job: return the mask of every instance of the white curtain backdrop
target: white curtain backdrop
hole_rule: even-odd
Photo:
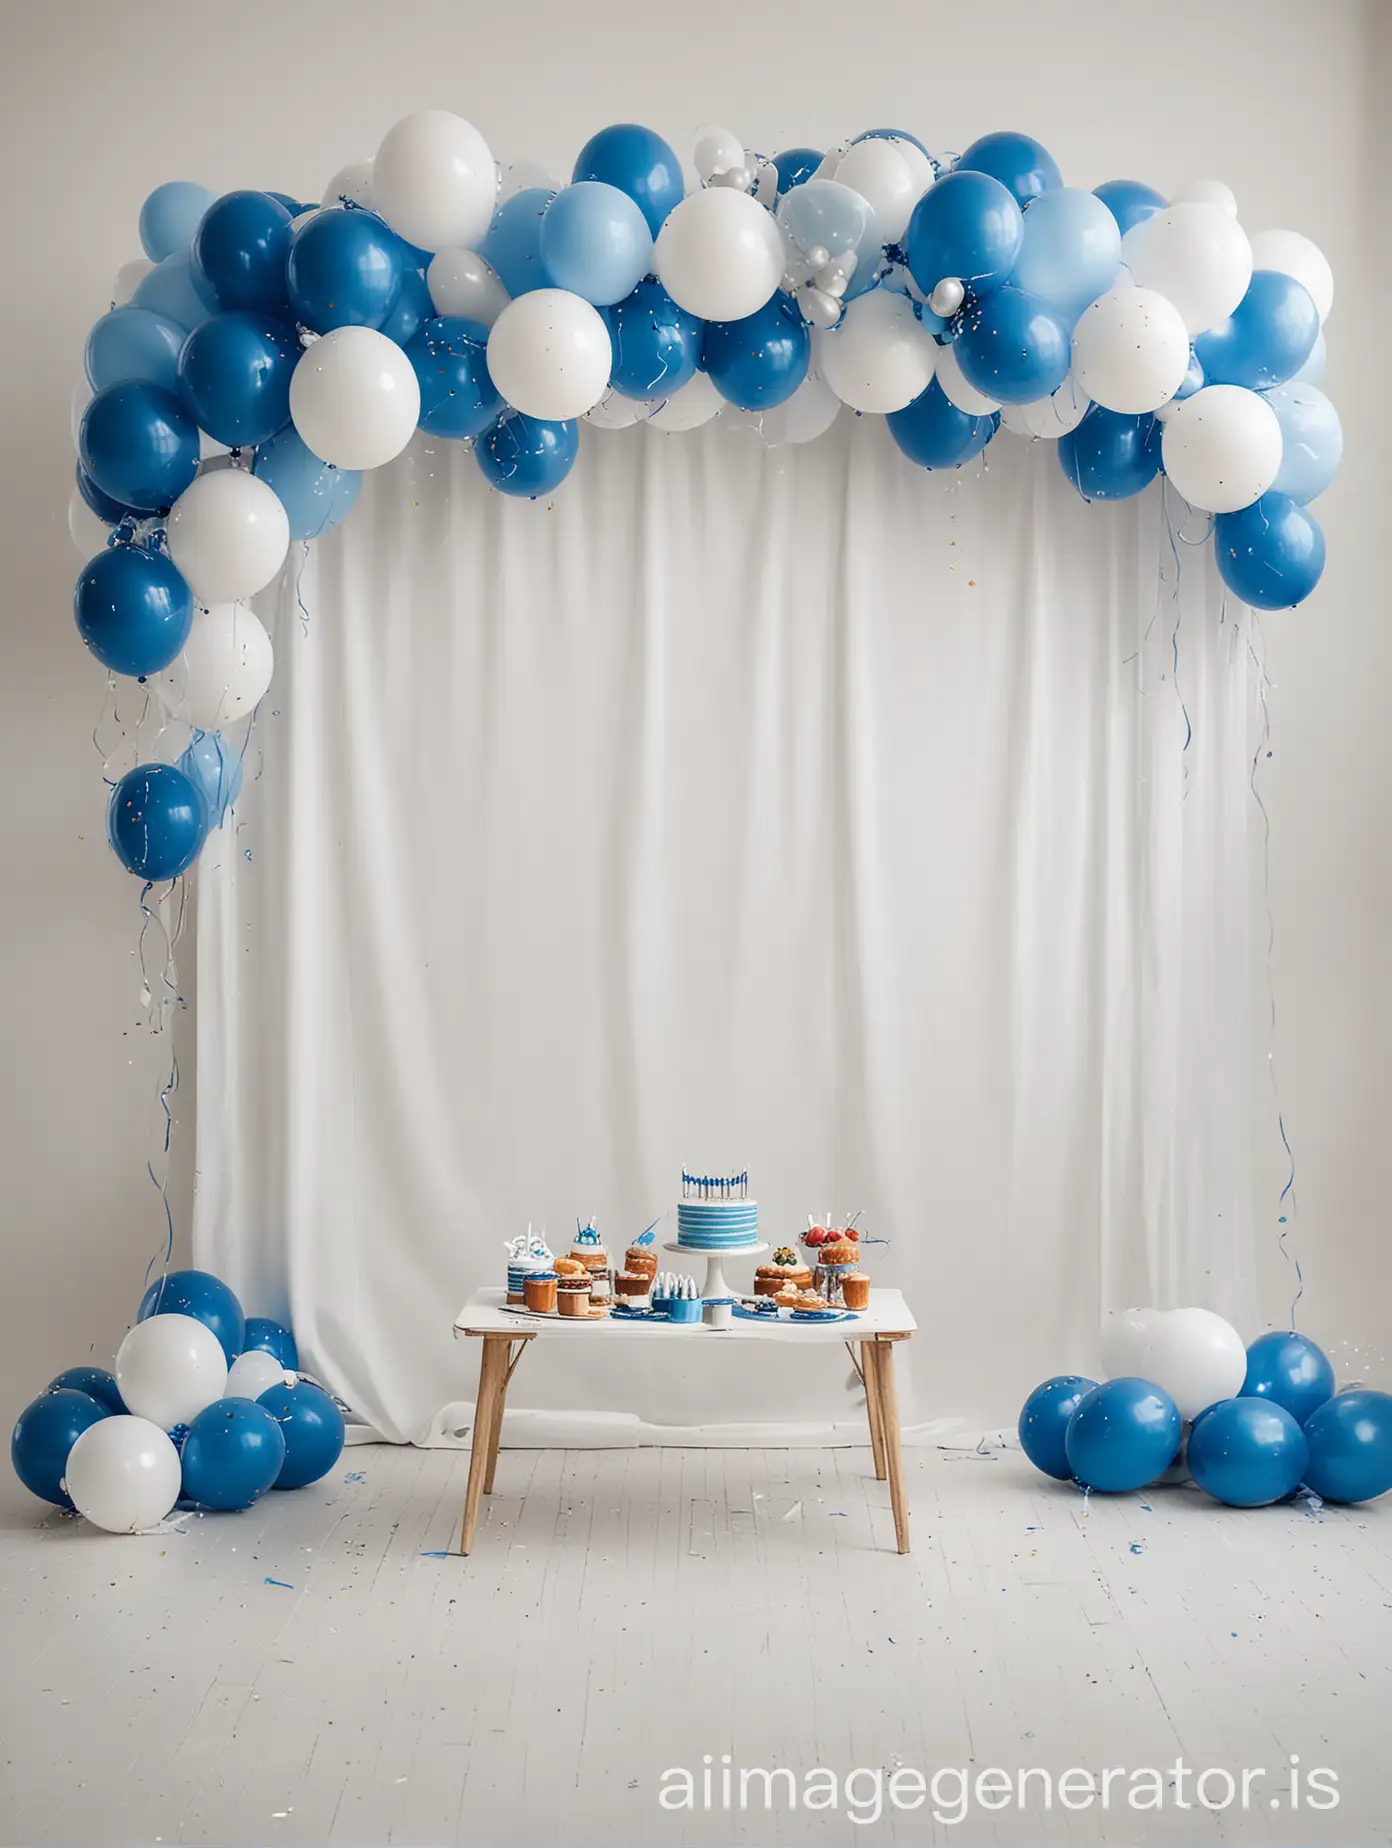
[[[1131,1301],[1198,1302],[1250,1321],[1252,1136],[1262,1114],[1251,969],[1260,966],[1259,815],[1250,793],[1260,651],[1245,610],[1223,604],[1207,552],[1171,540],[1158,486],[1134,503],[1085,507],[1062,480],[1052,448],[1002,434],[964,475],[926,475],[899,456],[878,419],[846,416],[810,448],[767,450],[749,425],[678,435],[585,432],[577,472],[550,504],[491,495],[461,447],[424,440],[367,485],[352,519],[269,602],[278,667],[247,755],[247,791],[199,871],[196,1260],[228,1277],[253,1310],[292,1318],[305,1363],[387,1438],[447,1442],[468,1423],[478,1348],[451,1338],[453,1316],[475,1285],[503,1281],[504,1240],[533,1223],[561,1242],[591,1212],[615,1249],[675,1202],[681,1165],[748,1167],[768,1235],[790,1240],[811,1212],[863,1210],[875,1279],[904,1287],[922,1330],[902,1357],[906,1421],[1007,1422],[1038,1378],[1095,1363],[1099,1314]],[[836,1349],[726,1353],[696,1339],[637,1370],[608,1343],[533,1348],[514,1383],[513,1439],[724,1441],[863,1434]]]

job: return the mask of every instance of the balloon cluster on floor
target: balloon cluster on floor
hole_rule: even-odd
[[[1243,231],[1231,191],[1217,181],[1194,182],[1170,198],[1134,180],[1066,187],[1049,152],[1025,133],[989,133],[959,155],[933,155],[908,131],[874,128],[826,152],[798,147],[765,158],[719,126],[697,136],[690,193],[676,152],[650,128],[618,123],[591,137],[562,187],[524,169],[501,176],[478,130],[453,113],[425,109],[395,124],[374,157],[336,173],[318,204],[251,189],[218,196],[182,180],[158,186],[139,214],[144,257],[122,268],[112,309],[90,330],[71,529],[91,558],[76,588],[76,618],[85,643],[111,672],[148,681],[193,737],[179,764],[139,765],[112,794],[109,838],[129,870],[156,882],[182,873],[232,799],[220,730],[252,712],[272,677],[272,643],[245,601],[273,581],[292,542],[326,534],[352,509],[364,472],[391,462],[416,431],[468,443],[485,480],[507,494],[537,498],[559,487],[576,461],[580,426],[691,431],[729,407],[756,416],[767,441],[802,443],[824,432],[843,408],[884,417],[898,448],[925,470],[959,468],[1005,429],[1055,443],[1064,474],[1086,500],[1134,496],[1163,471],[1190,506],[1212,515],[1218,569],[1237,597],[1262,608],[1291,607],[1310,593],[1324,568],[1324,538],[1307,505],[1330,484],[1343,446],[1338,416],[1318,388],[1334,279],[1319,248],[1294,230]]]
[[[1017,1427],[1023,1450],[1042,1473],[1095,1491],[1122,1492],[1187,1475],[1213,1499],[1231,1506],[1254,1507],[1289,1500],[1302,1485],[1327,1502],[1366,1502],[1392,1489],[1392,1395],[1359,1387],[1336,1393],[1334,1368],[1316,1343],[1294,1331],[1265,1333],[1246,1348],[1232,1325],[1204,1308],[1182,1308],[1170,1312],[1135,1308],[1109,1320],[1102,1351],[1111,1377],[1101,1384],[1079,1376],[1059,1376],[1042,1383],[1027,1398]]]
[[[32,1493],[113,1533],[134,1533],[156,1526],[179,1505],[219,1511],[245,1510],[270,1490],[299,1488],[320,1479],[337,1461],[344,1443],[344,1417],[330,1394],[300,1374],[292,1332],[267,1318],[246,1317],[232,1289],[208,1272],[172,1272],[151,1284],[140,1304],[137,1322],[121,1343],[112,1373],[89,1365],[67,1369],[21,1413],[13,1431],[11,1452],[14,1471]]]

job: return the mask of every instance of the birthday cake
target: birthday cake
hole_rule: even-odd
[[[678,1245],[685,1249],[705,1251],[737,1250],[758,1243],[758,1203],[748,1198],[748,1172],[722,1178],[684,1173],[682,1177],[682,1196],[677,1209]]]

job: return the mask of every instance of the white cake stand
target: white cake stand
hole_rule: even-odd
[[[703,1299],[737,1298],[748,1293],[732,1289],[726,1282],[723,1272],[723,1260],[728,1257],[742,1257],[757,1256],[770,1250],[768,1243],[756,1242],[741,1246],[702,1251],[673,1242],[666,1242],[663,1249],[688,1258],[706,1256],[707,1270],[702,1292]]]

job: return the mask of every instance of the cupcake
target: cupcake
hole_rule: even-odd
[[[590,1281],[588,1275],[559,1275],[557,1282],[557,1307],[561,1316],[574,1317],[588,1317],[591,1306]]]
[[[869,1309],[870,1279],[861,1272],[854,1271],[840,1277],[840,1287],[843,1302],[846,1308],[859,1311]]]
[[[554,1270],[529,1274],[524,1281],[524,1300],[526,1309],[542,1313],[554,1313],[557,1303],[558,1279]]]
[[[624,1261],[624,1270],[629,1273],[644,1276],[650,1279],[656,1276],[658,1265],[657,1255],[651,1246],[633,1244],[626,1250]]]
[[[853,1265],[857,1262],[859,1255],[856,1245],[843,1239],[822,1247],[819,1254],[819,1265],[826,1266]]]

